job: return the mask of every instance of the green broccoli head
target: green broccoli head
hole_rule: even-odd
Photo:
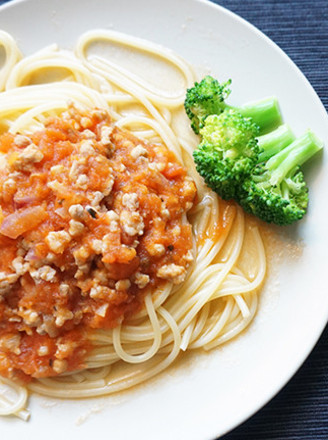
[[[254,171],[252,176],[244,181],[239,197],[239,202],[244,210],[254,215],[268,223],[274,223],[281,226],[288,225],[303,218],[307,210],[308,200],[308,188],[305,183],[303,173],[299,170],[295,170],[295,174],[285,178],[277,185],[272,186],[270,183],[270,172],[266,171],[263,166],[258,166]]]
[[[267,222],[282,225],[287,225],[302,218],[307,210],[308,200],[308,189],[299,167],[323,147],[322,142],[309,130],[297,140],[287,125],[280,126],[282,119],[277,99],[272,97],[238,107],[228,105],[225,101],[231,92],[230,88],[231,80],[221,84],[209,75],[200,82],[195,84],[193,88],[188,89],[185,104],[185,109],[195,133],[201,135],[201,143],[193,154],[197,170],[208,186],[226,200],[234,199],[242,205],[244,209]]]
[[[258,154],[257,142],[256,137],[258,133],[258,129],[257,125],[253,123],[251,119],[243,117],[238,111],[231,109],[227,109],[219,115],[212,115],[207,118],[204,126],[200,131],[202,142],[210,144],[221,151],[224,158],[228,158],[233,159],[240,156],[253,157],[257,160]]]
[[[250,174],[257,162],[260,151],[257,143],[256,136],[258,132],[258,127],[249,119],[243,117],[237,110],[227,109],[219,115],[212,115],[206,118],[204,127],[200,131],[202,141],[198,148],[194,151],[193,155],[197,170],[204,179],[207,185],[221,196],[224,200],[237,199],[240,185],[244,178]]]
[[[271,157],[268,161],[256,166],[252,172],[244,181],[240,188],[239,197],[239,202],[244,209],[269,223],[274,223],[278,225],[287,225],[303,218],[307,210],[308,202],[308,188],[304,180],[304,176],[299,167],[316,153],[322,149],[323,145],[321,141],[309,130],[304,135],[294,141],[290,145]]]
[[[187,115],[191,121],[191,126],[196,134],[198,134],[200,129],[204,126],[204,122],[208,115],[219,114],[224,110],[226,106],[224,102],[231,92],[229,88],[232,80],[222,83],[220,83],[215,79],[210,76],[206,76],[201,82],[195,83],[193,88],[188,89],[184,105]]]

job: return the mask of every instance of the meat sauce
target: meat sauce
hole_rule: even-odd
[[[108,114],[103,110],[81,111],[72,106],[59,117],[49,119],[43,129],[27,136],[5,133],[0,138],[0,151],[4,154],[5,165],[0,172],[0,374],[29,381],[33,377],[47,377],[84,367],[86,358],[91,349],[87,336],[92,329],[105,329],[114,328],[142,307],[145,292],[164,282],[181,283],[193,258],[191,226],[186,219],[186,212],[192,207],[196,192],[195,185],[175,156],[163,145],[147,143],[113,125]]]

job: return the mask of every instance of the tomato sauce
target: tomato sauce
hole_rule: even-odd
[[[103,110],[81,111],[72,106],[60,116],[49,119],[42,130],[29,135],[14,135],[7,133],[0,137],[0,151],[5,155],[6,165],[0,173],[0,374],[27,380],[33,377],[47,377],[84,367],[86,358],[91,349],[87,336],[92,329],[114,328],[142,307],[144,292],[166,281],[178,284],[182,282],[192,258],[192,241],[191,226],[186,219],[186,214],[193,204],[196,192],[195,184],[187,175],[186,170],[164,145],[147,143],[113,125],[108,114]]]

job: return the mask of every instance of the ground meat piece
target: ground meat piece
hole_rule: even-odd
[[[125,193],[122,198],[122,205],[126,208],[132,211],[136,211],[139,207],[138,196],[136,193]]]
[[[114,232],[118,230],[119,224],[119,217],[117,213],[115,211],[111,210],[106,213],[106,220],[108,221],[109,227],[110,232]]]
[[[136,147],[132,149],[131,153],[130,153],[132,158],[136,160],[137,159],[141,156],[147,156],[148,154],[147,150],[141,145],[137,145]]]
[[[53,365],[52,367],[54,371],[58,374],[60,374],[64,373],[67,369],[68,364],[66,360],[62,360],[56,359],[55,361],[54,359]]]
[[[63,253],[63,252],[68,244],[71,240],[70,236],[67,231],[62,230],[64,231],[50,232],[49,232],[45,240],[45,241],[51,250],[52,251],[57,254]]]
[[[85,228],[84,224],[80,222],[73,219],[69,221],[69,229],[68,231],[71,236],[74,237],[79,235],[82,234]]]
[[[149,244],[151,245],[147,246],[147,250],[151,256],[161,257],[162,256],[165,254],[165,246],[162,244],[155,243],[153,244]]]
[[[41,346],[37,349],[37,352],[40,357],[41,356],[47,356],[49,353],[49,347],[47,345],[43,345]]]
[[[109,306],[108,304],[102,304],[101,306],[96,309],[96,314],[102,317],[105,317],[107,310]]]
[[[167,264],[169,265],[164,265],[158,269],[157,274],[159,278],[165,279],[173,283],[174,284],[178,284],[184,281],[186,274],[186,270],[184,266],[182,266],[174,264]]]
[[[30,165],[41,162],[44,156],[43,154],[35,144],[30,144],[18,155],[16,160],[13,164],[14,169],[24,171],[29,169]]]
[[[69,320],[73,319],[74,315],[73,315],[72,311],[69,310],[65,308],[58,308],[55,312],[55,322],[56,326],[60,327],[68,320]]]
[[[149,275],[140,273],[141,272],[137,272],[135,275],[134,280],[135,284],[141,289],[142,289],[148,284],[150,279]]]
[[[122,210],[121,214],[120,215],[120,221],[123,229],[126,234],[130,236],[141,235],[143,234],[144,227],[144,223],[142,218],[141,216],[137,211],[131,212],[127,210]]]
[[[57,271],[50,266],[46,265],[43,266],[37,269],[31,270],[29,271],[32,278],[37,281],[42,280],[51,282],[55,282],[56,272]]]
[[[81,220],[85,219],[86,215],[85,211],[82,205],[80,204],[74,204],[69,207],[69,213],[72,218],[76,220]]]
[[[15,138],[14,142],[16,146],[20,147],[24,147],[28,145],[32,142],[30,138],[24,135],[17,135]]]
[[[104,145],[106,146],[111,144],[110,136],[113,130],[113,128],[108,126],[103,126],[101,129],[101,137],[100,142]]]
[[[14,283],[18,280],[19,276],[18,274],[9,273],[9,274],[5,272],[0,272],[0,297],[9,291],[10,291]]]
[[[124,280],[120,280],[115,283],[115,288],[118,290],[127,290],[131,285],[131,283],[129,279],[122,279]]]
[[[29,269],[29,263],[25,262],[22,256],[17,256],[12,262],[12,266],[17,275],[21,276],[25,274]]]
[[[85,174],[81,174],[77,177],[76,182],[76,186],[79,188],[83,189],[87,189],[88,187],[88,181],[89,183],[88,176]]]
[[[93,193],[93,197],[91,201],[91,205],[94,207],[99,208],[99,205],[101,201],[102,201],[105,196],[101,191],[97,191]]]

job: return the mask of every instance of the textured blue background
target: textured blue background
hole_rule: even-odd
[[[228,440],[328,440],[328,329],[327,327],[320,340],[311,354],[299,371],[284,389],[268,404],[249,420],[221,439]],[[281,47],[291,58],[305,74],[320,97],[328,111],[328,0],[219,0],[214,2],[236,13],[250,22],[261,30]],[[0,0],[0,4],[6,2]]]

